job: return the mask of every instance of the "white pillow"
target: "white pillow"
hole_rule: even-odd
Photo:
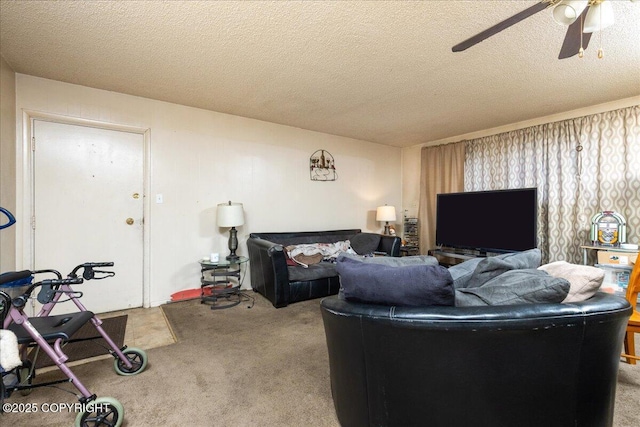
[[[605,274],[603,270],[595,267],[583,265],[572,264],[565,261],[559,261],[541,266],[537,269],[545,271],[552,276],[567,279],[570,283],[570,289],[566,298],[562,301],[563,303],[584,301],[594,295],[600,287],[603,281]]]

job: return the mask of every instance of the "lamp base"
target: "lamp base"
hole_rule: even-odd
[[[389,221],[388,223],[387,221],[385,227],[384,225],[384,230],[383,234],[385,235],[389,235],[391,234],[390,229]]]
[[[226,256],[227,261],[228,260],[236,260],[240,257],[235,254],[238,247],[237,232],[236,228],[235,227],[231,227],[230,231],[230,235],[228,243],[228,246],[230,251],[230,255]]]

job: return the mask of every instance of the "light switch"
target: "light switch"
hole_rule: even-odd
[[[156,194],[156,203],[159,204],[163,203],[163,194],[159,193],[161,194]]]

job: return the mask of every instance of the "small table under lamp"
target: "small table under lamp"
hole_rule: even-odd
[[[217,223],[218,227],[231,227],[228,245],[231,253],[225,258],[228,260],[236,260],[240,257],[236,253],[238,246],[237,231],[235,227],[243,225],[244,221],[243,207],[242,203],[233,203],[230,201],[227,203],[217,204]]]
[[[381,222],[385,221],[384,232],[385,235],[390,235],[390,228],[389,221],[396,221],[396,211],[394,206],[383,205],[377,208],[376,215],[376,220]]]

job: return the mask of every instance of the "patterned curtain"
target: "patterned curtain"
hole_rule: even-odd
[[[582,263],[581,245],[589,244],[591,219],[596,213],[606,210],[616,211],[627,219],[627,242],[640,243],[640,105],[627,108],[564,121],[540,125],[505,133],[467,141],[464,180],[465,191],[472,191],[538,187],[538,247],[543,251],[543,262],[562,260],[573,263]]]

